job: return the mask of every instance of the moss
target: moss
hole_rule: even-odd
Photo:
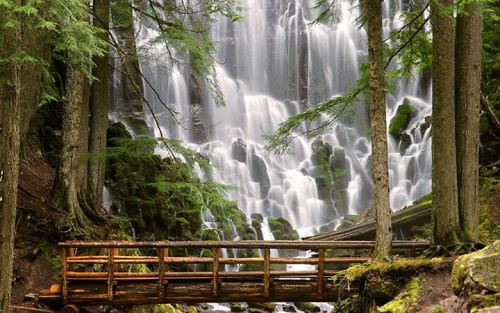
[[[487,308],[492,308],[494,307],[499,308],[500,306],[500,293],[494,293],[496,294],[478,295],[478,299],[476,299],[474,305],[471,306],[470,311],[472,313],[478,312],[480,309]]]
[[[296,230],[294,230],[292,225],[285,219],[285,218],[282,217],[275,219],[270,219],[268,220],[271,231],[275,239],[280,240],[298,240],[299,236]]]
[[[143,305],[133,306],[132,310],[130,311],[133,313],[185,313],[182,311],[170,304],[158,304],[156,305]]]
[[[477,270],[479,265],[475,265],[476,261],[482,259],[489,263],[488,268],[493,271],[489,277],[492,281],[489,283],[495,288],[500,289],[500,281],[499,276],[500,274],[496,273],[494,269],[500,267],[500,241],[497,241],[481,250],[458,257],[454,262],[451,277],[451,281],[452,289],[457,293],[459,293],[473,282],[469,278],[469,274],[474,266]]]
[[[408,312],[410,308],[414,306],[417,302],[417,298],[420,290],[420,279],[417,277],[413,277],[410,281],[405,287],[403,291],[398,294],[393,300],[387,303],[378,309],[378,312],[383,313],[404,313]]]
[[[393,271],[418,270],[418,268],[440,263],[444,260],[441,258],[434,258],[430,259],[420,258],[400,258],[402,259],[397,259],[390,262],[375,262],[371,263],[359,264],[351,266],[341,273],[337,275],[343,275],[348,281],[352,282],[360,280],[364,278],[366,274],[370,272],[387,273]]]
[[[389,134],[399,139],[402,134],[407,127],[410,121],[415,115],[417,111],[415,107],[411,105],[409,101],[406,98],[400,106],[397,109],[395,116],[391,120],[389,126]]]

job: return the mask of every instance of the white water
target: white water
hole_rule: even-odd
[[[319,13],[312,9],[314,0],[238,0],[238,5],[243,7],[244,20],[235,24],[220,17],[213,26],[211,35],[216,44],[217,75],[227,106],[218,109],[207,91],[203,90],[201,103],[192,103],[191,93],[193,84],[189,77],[189,66],[171,64],[163,47],[157,44],[154,60],[142,64],[143,73],[159,93],[163,101],[178,112],[179,125],[162,106],[150,87],[146,87],[145,96],[152,105],[162,129],[155,127],[150,116],[149,123],[156,135],[179,139],[195,150],[209,157],[216,170],[205,178],[238,187],[227,196],[236,200],[239,208],[249,216],[253,213],[259,213],[266,217],[285,217],[304,236],[337,226],[345,214],[360,213],[369,206],[373,194],[370,170],[370,145],[366,104],[353,107],[353,118],[340,120],[320,137],[310,140],[299,136],[291,145],[292,154],[279,157],[263,149],[266,143],[262,136],[276,130],[278,125],[293,114],[347,91],[357,79],[359,66],[366,58],[366,33],[355,22],[359,12],[356,1],[344,0],[338,2],[334,16],[334,22],[329,24],[309,24]],[[412,143],[404,155],[400,155],[398,143],[389,135],[391,203],[392,210],[397,210],[431,191],[431,178],[430,129],[422,135],[417,127],[430,111],[428,87],[416,76],[410,80],[399,82],[395,92],[387,96],[387,117],[388,125],[398,106],[406,96],[418,110],[418,116],[411,121],[408,129],[417,128],[411,136]],[[340,190],[334,190],[337,198],[320,197],[314,175],[315,169],[311,157],[313,153],[312,145],[315,140],[321,140],[333,147],[329,165],[345,170],[344,182]],[[384,12],[385,34],[403,23],[398,19],[402,5],[397,1],[385,1]],[[143,44],[156,35],[156,31],[141,25],[138,43]],[[202,125],[202,140],[194,130],[193,124]],[[213,227],[213,221],[206,212],[206,227]],[[272,238],[267,227],[263,227],[265,239]]]

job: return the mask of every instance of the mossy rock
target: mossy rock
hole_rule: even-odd
[[[215,229],[204,229],[202,232],[201,239],[207,241],[218,241],[220,240],[220,236],[218,231]]]
[[[248,302],[248,307],[250,308],[257,309],[261,309],[270,312],[274,311],[276,304],[275,303],[267,302],[258,303],[254,302]]]
[[[475,252],[458,257],[454,263],[452,273],[451,281],[454,292],[458,294],[462,293],[467,288],[477,289],[478,288],[487,290],[491,292],[500,292],[500,240],[498,240],[483,249]]]
[[[405,98],[402,104],[398,106],[395,116],[391,120],[389,126],[389,134],[398,139],[400,138],[403,133],[407,128],[412,118],[416,116],[418,110],[412,105],[411,105],[409,99]]]
[[[401,292],[391,301],[376,310],[381,313],[405,313],[409,311],[413,307],[416,305],[419,292],[421,287],[420,283],[420,279],[417,277],[413,277]]]
[[[268,219],[269,226],[271,231],[273,235],[276,240],[300,240],[298,233],[292,226],[289,221],[282,217],[274,219]]]
[[[242,303],[230,303],[230,308],[231,312],[244,312],[246,308],[246,306]]]
[[[497,312],[492,310],[497,308],[500,312],[500,293],[493,294],[474,294],[470,296],[467,302],[467,306],[469,310],[469,312],[473,313],[482,312]]]
[[[331,312],[332,313],[363,313],[360,298],[360,296],[356,294],[356,295],[351,296],[343,299],[335,304]]]
[[[321,308],[315,304],[314,303],[306,302],[295,302],[294,304],[298,309],[307,313],[317,313],[321,312]]]

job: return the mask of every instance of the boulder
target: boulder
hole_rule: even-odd
[[[232,143],[231,148],[232,155],[233,159],[234,159],[245,164],[247,155],[246,154],[246,150],[247,146],[244,140],[240,138],[237,139],[237,140]]]
[[[255,150],[252,149],[250,157],[250,173],[252,180],[260,183],[261,197],[263,198],[267,197],[268,192],[271,186],[270,179],[267,170],[267,166],[265,160],[260,156],[256,154]]]
[[[321,308],[315,304],[308,302],[295,302],[294,304],[298,309],[307,313],[316,313],[321,312]]]
[[[455,293],[460,294],[466,289],[475,290],[484,290],[488,292],[500,292],[500,240],[498,240],[481,250],[458,257],[453,266],[452,275],[452,287]]]
[[[389,127],[389,134],[393,136],[394,138],[399,139],[400,137],[407,128],[411,120],[411,119],[415,117],[417,113],[417,109],[413,106],[407,98],[405,98],[402,103],[398,107],[396,113],[390,122]]]

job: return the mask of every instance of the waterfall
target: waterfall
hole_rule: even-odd
[[[342,118],[320,136],[312,139],[297,137],[292,143],[290,155],[278,156],[265,150],[266,142],[262,136],[271,133],[290,116],[331,98],[343,94],[352,87],[359,76],[359,67],[367,58],[367,41],[365,31],[356,24],[361,11],[356,1],[344,0],[337,2],[331,23],[319,24],[311,23],[319,13],[312,0],[238,0],[236,5],[242,8],[243,20],[235,23],[224,17],[218,17],[211,29],[211,36],[216,44],[216,72],[220,87],[225,97],[225,107],[218,107],[198,77],[193,77],[187,58],[178,63],[171,63],[163,46],[157,43],[148,61],[142,60],[141,68],[149,84],[145,84],[145,96],[151,105],[160,127],[156,127],[150,115],[147,121],[156,134],[181,140],[189,147],[206,156],[215,167],[215,172],[205,175],[207,179],[235,186],[235,190],[228,193],[228,197],[237,201],[238,207],[249,216],[256,212],[267,218],[284,217],[304,236],[335,228],[345,215],[359,213],[368,208],[372,197],[372,184],[370,170],[370,146],[367,105],[362,103],[352,107],[352,118]],[[431,191],[430,128],[422,126],[430,110],[429,83],[416,74],[413,78],[399,81],[394,92],[387,96],[387,119],[388,125],[402,102],[410,103],[416,110],[407,127],[406,139],[408,147],[402,152],[400,142],[389,135],[391,206],[393,210],[398,210]],[[402,25],[401,17],[402,3],[397,1],[384,1],[384,31],[386,37],[392,29]],[[144,44],[157,32],[145,23],[139,29],[138,45]],[[165,108],[164,103],[179,113],[175,119]]]

